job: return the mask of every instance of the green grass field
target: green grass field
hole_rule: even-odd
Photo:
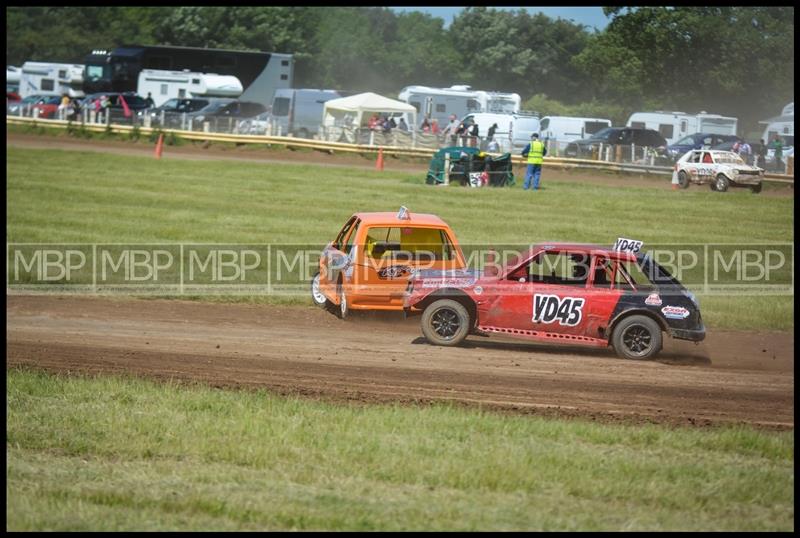
[[[612,425],[499,415],[441,405],[420,408],[397,406],[343,406],[272,396],[265,392],[228,391],[111,377],[67,378],[14,369],[7,371],[7,530],[16,530],[500,530],[792,530],[794,510],[793,432],[771,433],[733,427],[710,430]]]
[[[147,157],[106,155],[67,151],[7,148],[7,242],[136,242],[311,243],[321,245],[332,239],[353,211],[393,211],[405,204],[411,211],[436,213],[452,226],[462,244],[518,244],[549,240],[587,242],[609,245],[619,236],[638,238],[649,244],[793,242],[793,198],[754,195],[743,189],[721,195],[700,187],[678,192],[642,187],[618,188],[568,181],[548,182],[545,169],[542,192],[522,192],[521,185],[501,190],[427,187],[421,174],[307,165],[290,165],[221,161],[155,160]],[[700,296],[703,316],[709,328],[721,328],[793,330],[792,296]],[[221,300],[309,303],[307,296],[290,297],[228,297]]]

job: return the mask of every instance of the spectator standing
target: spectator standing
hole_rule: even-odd
[[[540,180],[543,158],[547,153],[546,146],[538,139],[538,133],[531,134],[531,141],[522,151],[522,156],[527,158],[528,163],[527,168],[526,175],[523,187],[526,191],[531,185],[531,180],[533,180],[532,190],[538,190]]]
[[[497,129],[498,129],[498,126],[495,122],[488,130],[487,134],[487,138],[489,141],[493,140],[495,134]]]
[[[368,128],[371,130],[377,130],[380,124],[380,119],[376,112],[369,118],[368,123]]]
[[[752,149],[747,141],[742,141],[739,148],[739,154],[742,159],[748,164],[752,164]]]
[[[456,119],[456,115],[450,115],[450,122],[444,130],[443,134],[450,136],[451,145],[454,146],[456,145],[457,136],[458,136],[457,132],[459,125]]]
[[[767,145],[762,138],[759,145],[757,155],[756,164],[759,168],[766,169]]]
[[[154,101],[152,97],[151,92],[148,92],[147,96],[144,100],[147,108],[151,108],[154,107]]]
[[[430,125],[432,134],[437,135],[439,134],[440,128],[439,130],[438,120],[434,119],[433,118]]]
[[[423,133],[427,133],[431,131],[431,125],[427,116],[423,119],[423,121],[420,128]]]
[[[63,93],[61,101],[58,107],[58,114],[60,118],[64,118],[68,115],[71,102],[69,97],[67,93]]]
[[[784,165],[782,160],[783,146],[781,138],[776,134],[774,138],[772,146],[773,146],[774,150],[773,164],[775,171],[782,173]]]
[[[479,128],[478,124],[474,122],[469,129],[470,139],[470,145],[473,147],[477,147],[479,134]]]
[[[398,129],[399,129],[404,132],[408,132],[409,128],[403,117],[401,117],[399,122]]]

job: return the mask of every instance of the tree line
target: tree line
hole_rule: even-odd
[[[371,91],[394,97],[405,85],[447,86],[466,83],[478,89],[518,92],[527,107],[545,114],[576,114],[609,117],[617,124],[624,123],[631,112],[639,110],[667,110],[702,111],[735,116],[752,128],[759,119],[778,114],[784,104],[793,100],[794,60],[794,7],[619,7],[603,8],[611,23],[598,33],[581,24],[520,10],[510,11],[479,7],[465,8],[446,29],[443,19],[419,12],[397,12],[381,7],[34,7],[7,7],[7,65],[20,65],[27,60],[81,63],[91,50],[129,44],[159,44],[278,52],[295,54],[295,86]]]

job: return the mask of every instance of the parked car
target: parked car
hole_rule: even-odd
[[[21,98],[19,94],[15,92],[7,92],[7,103],[10,102],[17,102],[21,100]]]
[[[667,153],[675,160],[684,155],[687,151],[697,149],[709,149],[720,144],[729,142],[731,146],[727,150],[737,141],[743,141],[743,139],[735,135],[725,135],[710,133],[696,133],[686,136],[667,147]]]
[[[210,102],[209,99],[199,98],[174,98],[166,101],[160,106],[150,109],[151,124],[155,126],[161,125],[162,113],[164,120],[164,127],[169,128],[177,128],[182,126],[184,119],[183,113],[188,115],[198,111],[208,106]]]
[[[350,310],[403,310],[403,293],[413,272],[423,269],[448,270],[460,270],[466,266],[465,258],[451,228],[439,217],[429,214],[413,214],[403,207],[397,214],[389,212],[357,213],[351,216],[333,241],[326,245],[320,258],[319,271],[312,280],[311,291],[313,303],[345,318]]]
[[[31,115],[36,115],[40,118],[48,119],[52,119],[56,117],[56,114],[62,98],[59,96],[47,96],[37,101],[31,109]]]
[[[269,112],[265,112],[252,118],[241,120],[238,125],[238,132],[242,134],[261,135],[265,134],[272,118]]]
[[[25,113],[29,113],[27,109],[44,100],[48,96],[40,95],[29,95],[19,101],[8,103],[7,108],[7,115],[19,115],[21,110]]]
[[[675,165],[679,187],[686,189],[693,183],[699,185],[708,184],[713,191],[725,192],[730,187],[749,187],[753,193],[761,192],[764,173],[764,169],[746,164],[738,154],[729,151],[707,150],[691,150],[681,157]]]
[[[267,111],[266,107],[262,103],[233,100],[219,106],[215,107],[208,106],[195,112],[192,118],[194,122],[212,121],[230,118],[233,120],[240,119],[251,118]]]
[[[630,156],[630,149],[623,149],[623,157],[633,160],[644,157],[644,148],[649,147],[660,153],[665,152],[667,144],[665,139],[656,130],[626,127],[609,127],[600,130],[590,137],[572,142],[567,145],[564,154],[568,157],[586,158],[592,156],[593,151],[598,150],[600,145],[606,146],[613,145],[621,145],[628,148],[633,144],[635,148],[635,155]]]
[[[491,265],[483,271],[423,271],[412,276],[405,294],[404,307],[407,315],[421,314],[421,331],[430,344],[445,346],[458,346],[471,334],[482,336],[498,335],[546,343],[578,345],[604,348],[611,345],[619,356],[629,359],[645,359],[653,357],[662,349],[663,331],[677,339],[700,341],[706,336],[697,298],[649,256],[640,251],[616,250],[594,245],[547,243],[534,246],[502,266]]]

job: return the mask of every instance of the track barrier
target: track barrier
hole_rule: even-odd
[[[337,152],[363,154],[374,153],[383,153],[396,156],[428,159],[432,158],[438,149],[382,146],[325,141],[292,137],[236,134],[220,134],[198,131],[183,131],[175,129],[159,129],[138,127],[141,134],[146,136],[156,132],[160,134],[173,134],[187,140],[195,140],[207,142],[224,142],[240,144],[259,144],[311,149],[333,153]],[[554,157],[544,156],[544,166],[567,170],[574,169],[593,169],[624,173],[671,175],[674,170],[674,166],[653,166],[642,164],[600,161],[589,159]],[[80,126],[86,130],[100,133],[109,130],[113,133],[128,134],[135,128],[130,125],[109,124],[109,126],[38,118],[7,116],[7,124],[34,125],[61,128]],[[765,181],[794,184],[794,175],[765,173]],[[514,165],[526,165],[526,159],[518,155],[512,155],[511,160]],[[616,146],[621,158],[621,146]],[[612,146],[607,146],[607,151],[611,152]],[[488,153],[495,157],[500,153]]]

